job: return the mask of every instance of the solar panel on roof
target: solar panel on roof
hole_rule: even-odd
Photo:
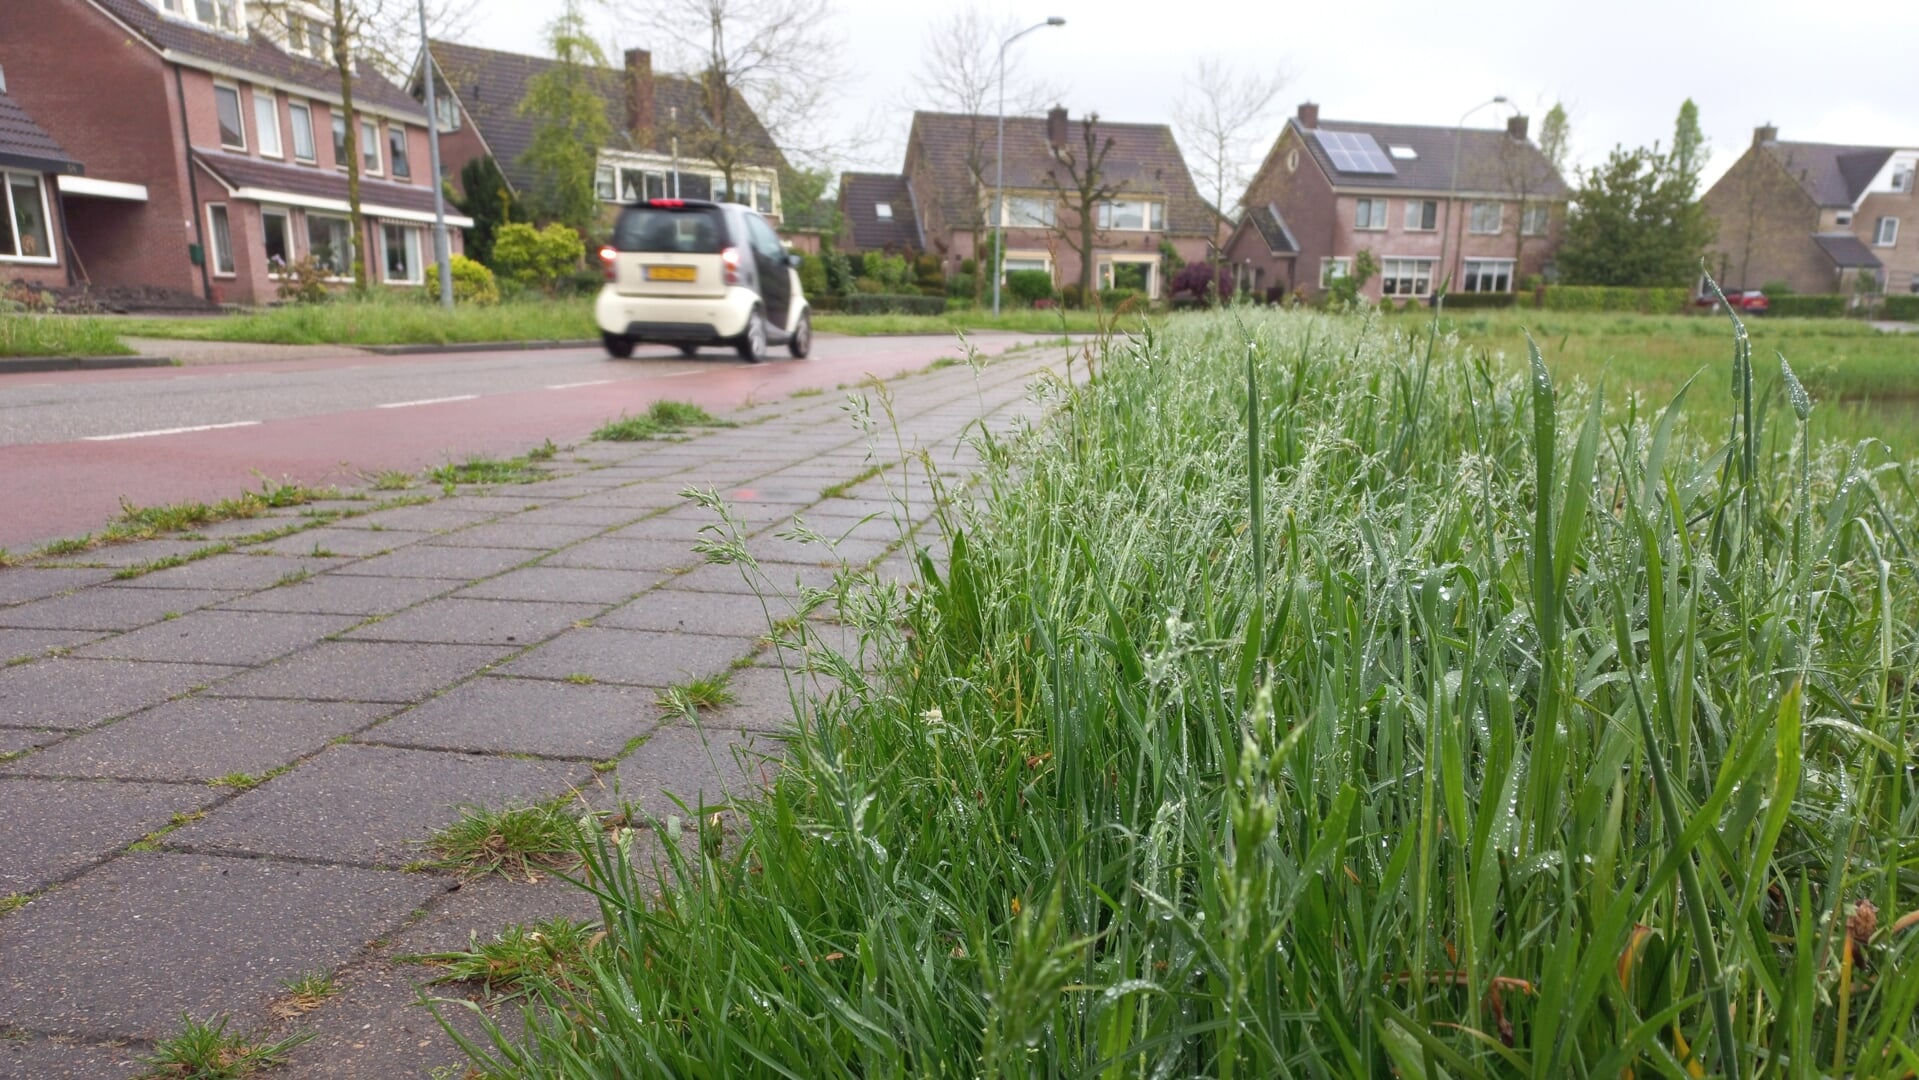
[[[1318,130],[1313,133],[1337,170],[1341,172],[1396,175],[1396,169],[1390,159],[1371,135],[1363,133]]]

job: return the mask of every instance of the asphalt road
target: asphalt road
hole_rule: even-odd
[[[960,351],[952,337],[848,338],[819,335],[811,358],[747,365],[717,348],[688,361],[669,350],[642,350],[633,360],[612,360],[596,349],[321,359],[110,371],[0,375],[0,548],[23,550],[50,539],[95,531],[116,513],[123,499],[144,505],[229,497],[267,477],[316,485],[351,484],[384,469],[415,471],[475,454],[512,455],[550,438],[559,443],[581,439],[607,420],[666,398],[696,402],[715,412],[784,398],[801,389],[824,389],[913,370]],[[982,334],[974,343],[990,354],[1029,338]]]

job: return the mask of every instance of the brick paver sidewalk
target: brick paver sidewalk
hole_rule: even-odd
[[[910,575],[900,522],[925,523],[931,485],[917,461],[901,465],[892,425],[874,400],[872,432],[859,431],[840,392],[735,413],[739,425],[679,442],[580,445],[548,462],[552,478],[370,513],[124,581],[111,570],[204,545],[165,539],[86,553],[100,567],[0,569],[0,663],[0,739],[0,1077],[125,1077],[182,1019],[230,1014],[232,1031],[315,1032],[284,1076],[423,1076],[460,1058],[431,1016],[413,1002],[434,971],[392,959],[490,939],[509,923],[595,910],[569,885],[455,877],[414,867],[429,833],[458,819],[462,804],[498,807],[578,793],[605,806],[613,789],[657,815],[742,785],[734,752],[775,755],[791,710],[783,668],[806,666],[765,647],[769,620],[735,566],[705,565],[692,544],[715,516],[679,496],[684,487],[717,488],[753,535],[747,544],[778,582],[829,585],[835,573],[821,548],[777,537],[797,515],[822,535],[846,535],[837,555],[897,579]],[[974,459],[963,433],[976,420],[998,430],[1034,410],[1025,389],[1058,348],[1006,358],[977,373],[958,365],[887,384],[906,449],[928,448],[941,471],[961,474]],[[736,702],[694,726],[667,718],[655,700],[661,689],[732,669]],[[343,991],[300,1017],[273,1016],[285,980],[332,973]],[[812,627],[824,641],[845,635],[817,612]],[[258,520],[207,531],[257,534]]]

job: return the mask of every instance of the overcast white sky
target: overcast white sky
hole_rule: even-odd
[[[1195,57],[1212,51],[1242,64],[1276,65],[1289,81],[1265,142],[1300,100],[1318,101],[1325,118],[1452,125],[1467,108],[1503,93],[1537,121],[1555,100],[1564,102],[1572,118],[1574,158],[1581,165],[1599,164],[1614,144],[1670,143],[1675,113],[1689,95],[1698,103],[1712,154],[1708,183],[1746,150],[1754,126],[1771,121],[1788,140],[1919,146],[1919,1],[1857,0],[1834,7],[1797,0],[1625,0],[1607,3],[1376,0],[1369,4],[1279,3],[1268,0],[980,0],[985,12],[1037,22],[1051,14],[1065,17],[1068,25],[1035,33],[1014,46],[1025,66],[1068,88],[1063,105],[1118,121],[1170,122],[1173,99]],[[961,5],[950,0],[836,0],[850,78],[837,122],[849,128],[869,119],[881,121],[883,140],[864,161],[842,163],[847,167],[897,169],[913,104],[912,76],[929,22]],[[492,48],[540,53],[541,29],[559,8],[558,0],[480,0],[467,41]],[[650,47],[609,13],[594,15],[602,37],[623,47]],[[1474,125],[1499,126],[1501,114],[1490,108],[1475,114]]]

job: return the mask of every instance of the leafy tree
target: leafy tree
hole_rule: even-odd
[[[1588,172],[1576,193],[1557,258],[1562,277],[1570,284],[1636,287],[1684,286],[1694,279],[1702,254],[1713,241],[1715,230],[1701,203],[1694,197],[1695,181],[1681,173],[1676,159],[1655,147],[1629,150],[1616,146],[1605,165]]]
[[[782,223],[785,227],[817,229],[830,236],[837,235],[841,226],[840,216],[836,203],[825,194],[834,177],[829,170],[795,166],[781,171]]]
[[[509,185],[494,159],[490,155],[472,159],[461,169],[459,185],[464,194],[453,201],[455,206],[475,223],[466,233],[466,250],[479,263],[491,265],[495,236],[500,227],[514,219],[514,199]]]
[[[1105,162],[1115,144],[1110,136],[1101,141],[1098,114],[1089,114],[1081,125],[1083,145],[1079,148],[1063,147],[1055,153],[1056,166],[1048,170],[1047,181],[1068,212],[1057,215],[1054,230],[1058,237],[1080,256],[1080,284],[1082,295],[1091,295],[1095,289],[1095,270],[1094,257],[1099,236],[1098,213],[1101,204],[1114,198],[1124,190],[1124,181],[1112,181],[1105,169]]]
[[[1570,124],[1568,115],[1562,103],[1555,102],[1542,121],[1538,138],[1538,147],[1557,172],[1565,176],[1570,140]]]
[[[1673,172],[1687,184],[1691,192],[1696,193],[1707,155],[1707,144],[1700,125],[1698,107],[1689,97],[1682,104],[1676,120],[1672,157]]]
[[[582,233],[591,233],[597,225],[599,204],[594,181],[600,151],[612,134],[603,101],[594,80],[594,69],[607,67],[605,55],[593,39],[578,0],[568,0],[562,12],[548,27],[549,44],[557,63],[529,81],[526,95],[518,107],[521,115],[534,121],[534,137],[520,161],[534,173],[530,201],[540,217],[565,224]]]
[[[1204,262],[1194,262],[1186,265],[1173,276],[1170,286],[1172,295],[1189,295],[1211,307],[1231,298],[1234,290],[1233,272],[1231,267]]]
[[[1328,298],[1335,307],[1353,307],[1359,303],[1359,294],[1364,287],[1379,270],[1378,260],[1369,249],[1362,249],[1354,256],[1350,272],[1333,279],[1327,291]]]

